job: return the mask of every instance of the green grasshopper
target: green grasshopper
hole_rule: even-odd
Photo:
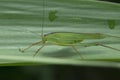
[[[42,40],[34,43],[27,47],[28,48],[22,49],[18,49],[22,52],[26,52],[25,51],[33,46],[38,44],[42,44],[42,46],[35,52],[34,56],[46,45],[49,43],[54,45],[65,46],[71,46],[78,54],[79,52],[75,46],[77,43],[80,43],[81,46],[86,46],[84,47],[93,46],[101,46],[115,50],[120,51],[120,50],[112,47],[108,46],[98,43],[88,43],[90,44],[86,43],[81,43],[85,40],[94,40],[99,39],[97,40],[102,39],[103,39],[107,37],[113,37],[120,38],[120,37],[119,37],[108,35],[103,34],[99,33],[82,33],[68,32],[55,32],[49,33],[44,35],[43,33],[43,29],[44,21],[45,12],[44,8],[45,10],[44,4],[45,6],[45,1],[42,2],[44,2],[43,5],[43,18],[42,22],[43,20],[42,25]],[[56,16],[54,12],[52,16],[54,17],[54,19],[56,18],[53,16]],[[83,59],[82,55],[79,56]]]

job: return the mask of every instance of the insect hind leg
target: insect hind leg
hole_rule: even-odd
[[[117,49],[110,46],[108,46],[101,44],[97,43],[99,44],[96,44],[96,46],[100,46],[105,47],[111,49],[118,51],[120,51],[120,49]]]

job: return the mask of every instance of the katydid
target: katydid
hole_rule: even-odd
[[[44,35],[43,32],[43,28],[45,20],[44,18],[45,14],[45,6],[44,8],[45,4],[45,0],[43,0],[43,13],[42,17],[43,15],[42,26],[42,30],[41,28],[42,32],[41,30],[42,34],[42,40],[34,43],[27,47],[28,48],[22,49],[18,49],[22,52],[24,52],[28,49],[35,45],[42,44],[40,48],[35,52],[34,56],[45,46],[49,43],[54,45],[65,46],[71,46],[73,49],[74,50],[78,53],[80,52],[76,49],[75,45],[78,43],[80,43],[81,46],[86,46],[84,47],[91,46],[100,46],[112,49],[118,51],[120,51],[120,50],[112,47],[108,46],[98,43],[90,43],[92,44],[85,43],[81,43],[85,40],[94,40],[98,39],[99,40],[103,39],[107,37],[115,37],[120,39],[120,37],[108,35],[103,34],[99,33],[84,33],[68,32],[52,32]],[[79,56],[83,59],[82,55]],[[52,15],[52,17],[57,15],[54,15],[56,14]]]
[[[67,32],[51,32],[53,33],[46,34],[42,36],[42,40],[34,43],[28,47],[22,50],[20,49],[21,52],[23,52],[30,48],[31,47],[38,44],[42,44],[42,46],[35,52],[34,56],[46,45],[48,44],[46,43],[54,44],[52,45],[66,46],[70,46],[78,53],[80,52],[76,49],[75,45],[78,43],[80,43],[82,44],[81,45],[86,47],[89,46],[101,46],[115,50],[120,51],[120,50],[112,47],[97,43],[93,43],[89,44],[85,43],[81,43],[81,42],[83,42],[85,40],[92,40],[99,39],[103,39],[107,37],[113,37],[120,38],[120,37],[113,36],[97,33],[81,33]],[[84,58],[80,55],[82,59]]]

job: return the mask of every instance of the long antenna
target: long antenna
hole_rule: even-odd
[[[45,21],[45,0],[43,0],[43,8],[42,19],[42,23],[41,27],[42,26],[41,34],[42,36],[42,40],[44,38],[43,29]]]

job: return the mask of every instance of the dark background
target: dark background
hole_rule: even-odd
[[[79,79],[84,80],[120,80],[120,69],[118,68],[114,68],[102,67],[98,67],[82,66],[73,66],[61,65],[63,66],[59,65],[42,65],[40,66],[19,66],[9,67],[11,66],[5,67],[0,67],[0,80],[81,80]],[[120,0],[100,0],[103,1],[108,1],[118,3],[120,3]]]
[[[120,69],[114,68],[96,67],[80,66],[69,66],[63,65],[65,66],[57,65],[43,65],[39,66],[31,66],[15,67],[1,67],[0,70],[0,79],[3,80],[8,80],[6,79],[13,80],[120,80],[120,74],[119,76],[120,70]]]
[[[116,3],[120,3],[120,0],[99,0],[102,1],[107,1]]]

